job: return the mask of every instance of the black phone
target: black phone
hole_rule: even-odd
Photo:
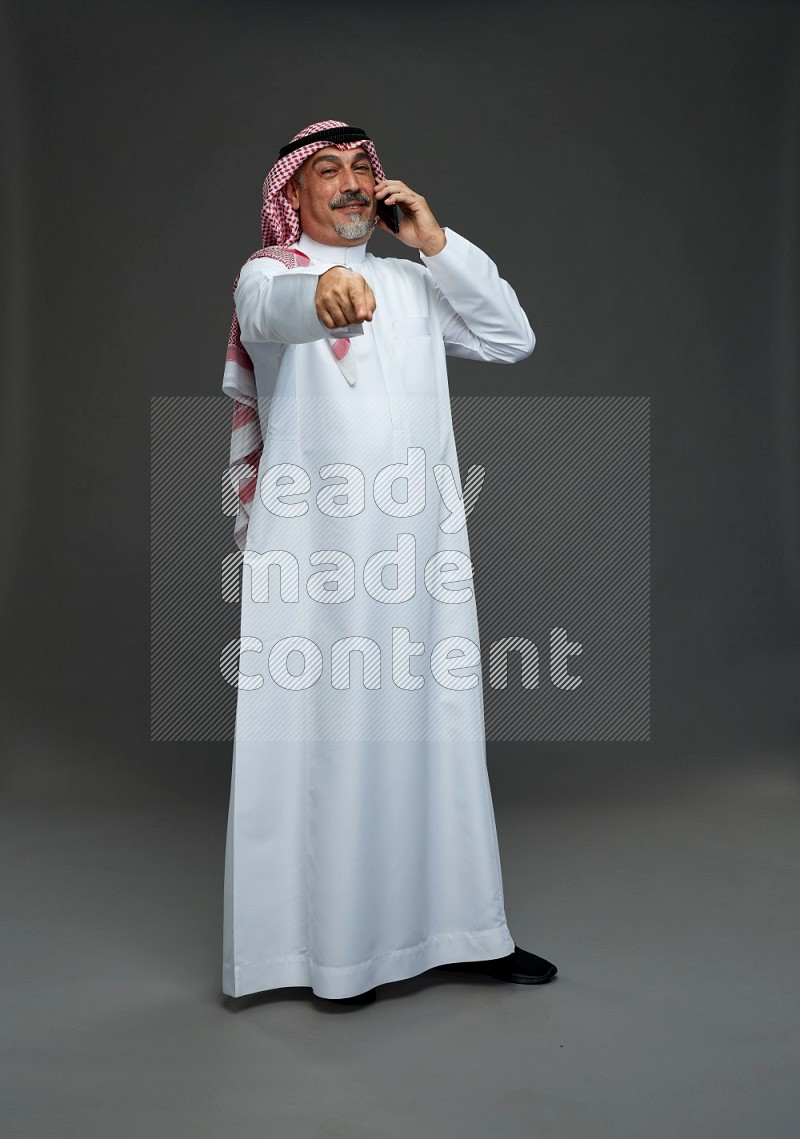
[[[398,234],[400,221],[402,216],[399,208],[396,204],[388,205],[383,199],[378,199],[376,210],[377,214],[389,227],[392,232]]]

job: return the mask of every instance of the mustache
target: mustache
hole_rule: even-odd
[[[370,205],[370,199],[362,192],[353,192],[335,199],[330,202],[330,208],[333,209],[339,208],[352,203]]]

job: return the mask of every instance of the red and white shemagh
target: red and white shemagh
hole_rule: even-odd
[[[234,400],[230,455],[227,473],[238,499],[233,539],[241,551],[245,551],[251,504],[257,488],[257,477],[263,446],[253,362],[241,342],[238,318],[234,310],[227,347],[223,386]],[[367,152],[376,182],[386,178],[372,141],[367,139],[341,143],[320,140],[301,146],[278,160],[269,172],[263,184],[263,205],[261,213],[262,248],[254,252],[247,260],[267,256],[280,261],[289,269],[310,264],[308,256],[292,246],[301,234],[299,214],[290,205],[283,192],[284,186],[307,158],[318,150],[335,145],[340,151],[362,147]],[[339,121],[329,120],[309,125],[293,137],[293,141],[329,128],[350,125]],[[330,340],[332,353],[339,362],[351,346],[349,338]],[[234,295],[240,277],[238,273],[233,286]]]

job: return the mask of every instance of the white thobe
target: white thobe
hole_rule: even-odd
[[[240,673],[225,862],[223,991],[233,996],[284,986],[310,986],[320,997],[344,997],[451,962],[502,957],[515,949],[506,922],[497,835],[487,770],[477,615],[450,407],[445,355],[510,364],[533,351],[534,335],[515,294],[486,253],[447,227],[445,248],[418,261],[375,257],[365,247],[328,247],[303,234],[295,245],[311,259],[308,266],[290,269],[272,258],[256,258],[243,265],[235,295],[242,342],[254,364],[264,445],[249,525],[242,584]],[[377,298],[373,319],[345,330],[327,330],[315,312],[318,275],[336,263],[363,274]],[[330,347],[347,330],[351,348],[340,364]]]

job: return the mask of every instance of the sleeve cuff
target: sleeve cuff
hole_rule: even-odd
[[[355,323],[339,328],[329,329],[318,316],[318,319],[323,336],[327,338],[336,339],[350,338],[354,336],[363,335],[364,332],[362,323]]]
[[[430,256],[418,251],[420,258],[424,264],[433,267],[444,266],[451,262],[459,253],[463,255],[470,243],[464,238],[448,227],[442,226],[446,239],[446,244],[438,253]]]
[[[469,280],[474,275],[476,249],[467,239],[447,227],[443,227],[446,237],[446,244],[436,255],[428,256],[420,252],[420,259],[429,270],[446,294],[450,288],[458,288],[465,280]]]

